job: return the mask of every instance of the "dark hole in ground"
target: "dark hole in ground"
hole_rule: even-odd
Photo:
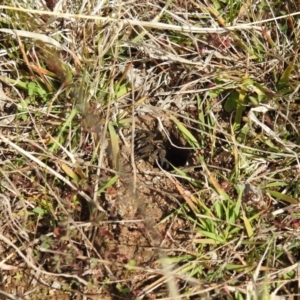
[[[178,167],[182,167],[186,165],[190,151],[187,149],[182,149],[183,147],[178,139],[173,136],[171,136],[171,139],[174,145],[178,146],[179,147],[175,147],[169,143],[166,146],[166,159],[174,166],[178,168]],[[167,168],[164,169],[168,170],[172,169],[171,166]]]
[[[172,170],[171,164],[175,167],[182,167],[186,165],[190,151],[184,148],[181,141],[175,136],[171,134],[170,137],[173,144],[164,138],[161,133],[153,133],[150,129],[149,131],[140,129],[136,131],[135,142],[135,155],[138,159],[142,159],[147,160],[152,163],[153,166],[161,167],[168,171]],[[157,160],[158,164],[154,161]]]

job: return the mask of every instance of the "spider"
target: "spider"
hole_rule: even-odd
[[[141,130],[137,130],[135,134],[135,156],[140,159],[148,158],[150,163],[154,163],[157,159],[159,163],[159,164],[166,169],[170,168],[169,167],[169,161],[165,158],[166,156],[166,149],[165,149],[163,140],[156,140],[155,137],[156,137],[154,133],[149,131]]]

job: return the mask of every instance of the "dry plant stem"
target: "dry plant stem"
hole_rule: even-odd
[[[168,8],[170,5],[172,1],[171,0],[167,0],[166,4],[165,5],[158,15],[151,21],[151,23],[154,22],[158,22],[164,13]],[[144,36],[149,34],[149,32],[145,30],[143,31],[135,38],[134,38],[133,42],[137,42],[141,40]]]
[[[65,82],[63,82],[56,93],[55,94],[50,101],[49,108],[48,106],[47,116],[49,115],[52,109],[53,105],[54,102],[63,91],[65,87]]]
[[[61,13],[54,12],[29,9],[20,8],[2,5],[0,5],[0,9],[5,9],[30,13],[44,15],[50,15],[58,17],[67,18],[78,18],[83,19],[96,20],[109,23],[114,22],[120,23],[122,26],[128,25],[135,26],[139,26],[147,28],[152,28],[176,31],[178,32],[197,33],[222,33],[230,31],[239,30],[243,30],[254,29],[259,31],[263,30],[261,26],[253,26],[256,24],[262,24],[268,22],[274,21],[274,18],[255,22],[247,24],[240,24],[236,26],[229,26],[225,28],[201,28],[194,26],[180,26],[168,24],[157,22],[150,22],[126,19],[119,20],[114,18],[108,17],[103,17],[84,15],[73,14]],[[289,17],[294,16],[300,14],[300,12],[295,12],[297,13],[290,14]],[[286,18],[289,16],[282,16],[275,19],[277,20],[282,18]]]
[[[2,185],[8,190],[19,198],[21,202],[23,207],[25,207],[24,199],[22,198],[20,193],[19,191],[14,184],[7,175],[5,171],[4,170],[0,168],[0,172],[3,176],[7,184],[4,184],[2,179],[1,181],[1,185]]]
[[[71,50],[66,47],[62,45],[54,39],[44,34],[34,33],[36,32],[31,32],[23,30],[15,30],[4,28],[0,28],[0,32],[2,32],[7,33],[16,37],[19,38],[19,36],[23,37],[30,38],[37,40],[39,40],[45,43],[50,44],[58,48],[59,49],[64,50],[70,54],[78,66],[81,66],[80,62],[76,56]]]
[[[145,224],[149,231],[152,235],[154,244],[157,248],[157,252],[160,258],[162,267],[163,269],[164,277],[166,278],[166,282],[169,292],[171,299],[180,299],[178,288],[176,284],[174,275],[173,270],[173,265],[165,254],[160,249],[160,244],[159,240],[160,234],[155,226],[155,225],[152,219],[147,218],[145,210],[145,208],[143,208],[143,210],[145,214]],[[158,160],[157,163],[159,165]]]
[[[136,187],[137,175],[136,177],[137,171],[135,163],[135,154],[134,148],[135,140],[135,120],[134,116],[135,112],[135,101],[134,92],[134,84],[132,84],[132,109],[131,113],[132,119],[132,134],[131,138],[132,142],[131,153],[131,162],[133,170],[133,195],[135,195],[136,196]],[[138,198],[137,196],[136,198],[136,199]]]
[[[23,230],[21,225],[13,215],[11,208],[9,199],[3,194],[0,194],[0,199],[2,204],[3,203],[5,206],[5,208],[12,225],[11,227],[15,234],[18,235],[22,236],[26,241],[29,241],[29,237],[26,231]]]
[[[87,194],[82,191],[78,191],[78,190],[72,183],[63,176],[48,166],[28,152],[21,148],[17,145],[5,137],[0,133],[0,139],[4,142],[23,155],[36,163],[41,167],[45,169],[73,189],[74,190],[79,192],[77,193],[81,196],[86,200],[93,205],[95,205],[99,211],[105,212],[105,211],[97,202],[92,200]]]
[[[19,256],[23,258],[23,259],[29,267],[33,269],[37,272],[41,272],[43,274],[51,276],[59,276],[67,278],[72,278],[78,280],[78,281],[86,286],[88,285],[88,282],[87,282],[76,275],[71,275],[60,273],[53,273],[41,270],[32,263],[31,260],[26,257],[18,247],[0,233],[0,239],[9,246],[15,249]]]
[[[99,140],[99,143],[100,147],[98,161],[97,176],[94,188],[94,199],[95,204],[97,200],[97,193],[99,185],[99,181],[101,170],[105,152],[107,148],[107,139],[105,134],[107,131],[109,120],[110,111],[110,107],[111,103],[109,101],[109,105],[107,107],[106,116],[104,126],[101,137]],[[112,90],[111,84],[110,87]],[[96,140],[97,140],[98,143],[98,137]]]
[[[11,294],[5,293],[5,292],[0,290],[0,295],[4,296],[5,298],[3,299],[18,300],[23,300],[23,298],[21,297],[15,296]]]
[[[168,172],[164,171],[161,167],[161,170],[170,180],[176,187],[181,196],[183,197],[193,212],[196,214],[198,213],[198,210],[195,204],[193,204],[197,202],[196,199],[194,199],[193,195],[187,195],[179,183],[175,177],[174,179],[173,173],[171,176]]]
[[[11,265],[5,264],[5,262],[9,260],[13,255],[14,257],[14,253],[11,253],[1,261],[0,262],[0,269],[3,270],[16,270],[19,268]]]
[[[19,44],[20,49],[24,60],[30,73],[33,78],[34,78],[34,74],[31,68],[30,69],[30,64],[28,60],[27,56],[25,52],[23,43],[21,41],[20,37],[16,34],[17,39]]]

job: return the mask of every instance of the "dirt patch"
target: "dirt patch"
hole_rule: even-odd
[[[185,252],[188,249],[192,250],[187,234],[191,229],[189,223],[171,215],[179,206],[182,201],[175,189],[174,185],[152,160],[145,157],[145,159],[137,159],[135,164],[136,170],[136,175],[134,180],[133,168],[129,167],[127,159],[123,159],[122,164],[126,166],[126,173],[122,174],[116,185],[112,188],[108,189],[104,197],[107,204],[107,210],[110,212],[107,220],[111,222],[98,228],[95,240],[94,246],[102,258],[110,262],[108,275],[107,268],[101,268],[102,280],[107,276],[113,281],[122,280],[122,289],[129,288],[132,294],[138,294],[144,286],[144,281],[140,279],[146,274],[141,271],[132,276],[124,265],[129,264],[133,264],[142,267],[157,265],[158,253],[158,247],[161,249],[178,249],[179,245],[184,245]],[[153,131],[156,130],[154,124],[146,129]],[[164,142],[168,148],[169,142],[166,138]]]

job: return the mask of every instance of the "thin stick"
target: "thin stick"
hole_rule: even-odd
[[[140,26],[146,28],[153,28],[165,30],[170,30],[179,32],[194,33],[222,33],[230,31],[241,30],[246,30],[253,29],[261,31],[263,29],[259,26],[254,26],[254,24],[262,24],[268,22],[274,21],[279,19],[286,18],[300,14],[300,12],[296,12],[292,14],[287,15],[255,22],[246,24],[239,24],[235,26],[229,26],[225,28],[219,27],[221,28],[202,27],[204,28],[193,26],[180,26],[162,23],[160,22],[149,22],[136,20],[124,19],[117,19],[109,17],[105,17],[75,14],[61,13],[54,12],[29,9],[20,8],[2,5],[0,5],[0,9],[5,9],[9,10],[25,12],[34,14],[55,16],[59,18],[76,18],[83,19],[96,20],[108,23],[119,23],[124,26],[126,25],[135,26]]]
[[[60,174],[44,163],[28,152],[9,140],[0,133],[0,139],[4,142],[23,155],[36,163],[41,167],[47,170],[47,171],[55,176],[74,190],[78,192],[80,196],[81,196],[86,200],[97,207],[97,209],[103,212],[105,212],[105,211],[97,202],[92,200],[91,197],[82,191],[79,191],[76,186],[73,185],[70,181]]]

